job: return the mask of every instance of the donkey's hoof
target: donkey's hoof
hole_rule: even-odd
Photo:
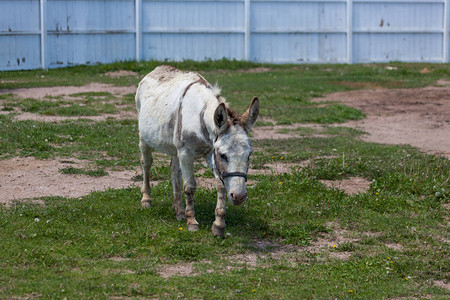
[[[200,229],[198,224],[189,224],[188,227],[188,231],[195,232],[200,230],[198,229]]]
[[[150,201],[141,201],[141,207],[146,208],[150,208],[151,204]]]
[[[151,201],[149,197],[146,197],[144,196],[141,201],[141,206],[145,208],[150,208],[151,204]]]
[[[223,237],[224,237],[224,233],[225,229],[224,231],[225,228],[222,228],[218,227],[213,224],[212,227],[212,232],[214,236]]]
[[[149,195],[144,193],[142,198],[141,201],[141,206],[145,208],[149,208],[151,203],[151,199]]]
[[[185,213],[183,212],[179,213],[176,214],[176,218],[178,221],[185,220]]]

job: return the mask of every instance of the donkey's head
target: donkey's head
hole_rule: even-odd
[[[217,137],[214,143],[214,159],[215,171],[226,188],[230,201],[235,205],[240,205],[247,197],[246,185],[250,154],[252,153],[252,147],[248,136],[248,132],[254,124],[258,116],[260,108],[259,99],[254,97],[247,111],[241,116],[232,112],[226,107],[224,103],[220,103],[215,112],[214,117],[214,121],[217,128]]]

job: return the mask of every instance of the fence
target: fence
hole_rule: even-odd
[[[275,63],[356,63],[398,61],[417,62],[449,62],[449,0],[218,0],[171,0],[167,1],[143,0],[0,0],[0,70],[11,70],[41,68],[51,68],[81,64],[106,63],[121,60],[178,60],[189,59],[198,60],[223,58]]]

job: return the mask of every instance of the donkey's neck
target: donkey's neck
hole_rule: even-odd
[[[218,132],[217,134],[217,129],[214,121],[214,117],[215,111],[219,103],[217,100],[207,101],[202,111],[203,112],[204,111],[203,119],[205,124],[201,124],[203,133],[208,140],[211,144],[212,145],[217,138]]]

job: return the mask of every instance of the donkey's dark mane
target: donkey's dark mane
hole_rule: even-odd
[[[228,107],[226,107],[228,116],[230,121],[231,121],[233,125],[240,125],[244,127],[245,128],[242,123],[242,115],[238,113],[232,109]]]

